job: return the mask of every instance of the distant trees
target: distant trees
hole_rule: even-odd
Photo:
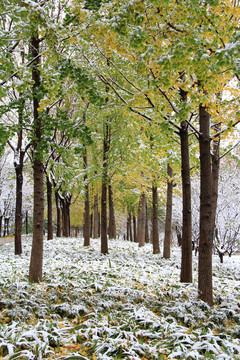
[[[219,256],[221,262],[223,262],[223,258],[225,254],[231,255],[235,252],[240,249],[240,235],[239,216],[240,212],[239,203],[239,161],[232,156],[230,158],[221,160],[221,164],[219,180],[219,191],[217,212],[216,219],[215,235],[213,244],[214,250]]]

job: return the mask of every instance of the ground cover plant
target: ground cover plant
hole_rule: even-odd
[[[44,242],[44,281],[39,284],[31,284],[28,280],[28,270],[31,245],[30,240],[24,240],[22,256],[13,256],[13,243],[5,244],[0,249],[1,266],[0,275],[0,358],[7,359],[35,360],[40,359],[63,359],[67,360],[82,359],[129,359],[133,360],[172,359],[240,359],[240,270],[239,255],[224,259],[224,264],[220,264],[218,257],[214,257],[213,275],[214,281],[214,297],[215,305],[211,308],[203,302],[197,299],[197,257],[194,258],[194,281],[191,285],[179,283],[180,265],[180,248],[174,249],[170,260],[165,260],[159,255],[153,255],[151,244],[139,249],[137,244],[119,240],[109,240],[109,255],[101,255],[100,250],[100,240],[91,240],[91,247],[84,247],[82,238],[60,238]]]

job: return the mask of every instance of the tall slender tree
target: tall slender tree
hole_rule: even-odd
[[[213,243],[212,220],[212,199],[211,168],[210,138],[210,115],[206,106],[200,104],[199,109],[200,137],[199,136],[200,154],[200,171],[201,175],[200,180],[200,228],[199,251],[198,278],[198,286],[199,298],[208,303],[211,307],[213,304],[212,281],[212,247]]]
[[[181,244],[182,248],[181,269],[181,274],[180,278],[181,282],[192,282],[192,223],[191,200],[191,181],[190,177],[189,154],[188,131],[188,125],[186,121],[183,121],[179,132],[181,141],[181,156],[182,178],[182,196],[183,200],[182,221],[182,240]]]
[[[153,253],[156,254],[160,253],[159,239],[158,224],[158,198],[157,187],[158,186],[154,185],[152,187],[152,235],[153,249]]]
[[[32,70],[33,92],[33,111],[34,127],[33,150],[33,169],[34,191],[33,228],[33,237],[29,275],[29,280],[32,282],[37,282],[42,281],[43,248],[44,220],[44,173],[43,156],[41,147],[42,143],[42,120],[39,111],[39,98],[41,81],[40,74],[40,41],[37,26],[33,31],[30,46],[32,58]]]
[[[109,130],[110,132],[108,121],[104,121],[103,128],[103,160],[102,181],[102,186],[101,207],[101,253],[106,254],[108,253],[108,247],[107,226],[107,197],[108,175],[108,163],[109,141]]]
[[[163,256],[165,259],[169,259],[171,255],[171,251],[172,231],[172,208],[173,188],[173,176],[172,167],[168,163],[167,170],[167,197],[166,210],[165,231],[164,243]]]

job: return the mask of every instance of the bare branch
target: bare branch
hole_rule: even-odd
[[[171,107],[172,109],[175,113],[178,113],[178,111],[173,104],[167,95],[165,91],[163,91],[156,83],[155,85],[156,87],[159,91],[165,98]],[[156,79],[156,77],[152,70],[153,69],[150,69],[150,73],[151,73],[154,79],[155,81]]]
[[[239,143],[240,145],[240,140],[238,140],[236,144],[235,144],[227,151],[222,155],[220,156],[220,160],[221,159],[229,153],[234,149],[237,147],[238,147]]]

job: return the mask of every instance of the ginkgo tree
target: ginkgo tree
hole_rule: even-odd
[[[139,193],[144,193],[144,180],[152,185],[147,188],[152,190],[153,210],[157,200],[157,190],[168,163],[177,163],[180,156],[180,147],[172,141],[177,132],[183,145],[183,137],[191,131],[198,140],[200,157],[201,202],[200,207],[199,280],[199,297],[212,306],[212,260],[213,226],[212,185],[210,179],[212,175],[211,144],[223,130],[212,126],[210,119],[228,129],[238,121],[239,109],[234,113],[238,102],[237,98],[228,104],[219,101],[219,95],[228,87],[228,91],[233,92],[230,81],[234,76],[239,78],[239,39],[238,22],[239,2],[216,0],[209,1],[171,0],[160,3],[156,0],[132,1],[53,1],[43,4],[21,0],[20,4],[13,0],[2,6],[3,19],[6,13],[15,23],[13,34],[14,41],[7,51],[8,55],[4,62],[4,80],[1,84],[1,96],[6,98],[12,79],[20,76],[32,102],[32,114],[33,126],[31,132],[35,190],[33,253],[42,253],[43,234],[43,173],[44,153],[49,146],[50,139],[57,125],[53,120],[55,110],[51,110],[60,99],[66,100],[70,91],[77,93],[75,107],[81,108],[83,100],[88,104],[91,115],[86,112],[86,121],[93,130],[101,134],[97,141],[93,139],[95,149],[102,149],[102,158],[99,162],[102,181],[102,252],[107,253],[107,243],[106,190],[117,166],[137,169],[137,180],[140,184]],[[181,281],[191,281],[191,258],[185,254],[191,254],[191,227],[187,228],[190,221],[190,200],[184,207],[184,239],[182,268],[186,262],[186,257],[190,258]],[[130,154],[130,150],[121,135],[120,124],[127,129],[126,139],[131,129],[128,122],[135,127],[131,143],[136,154],[129,167],[130,160],[123,156],[125,164],[116,161],[120,153]],[[24,39],[31,49],[27,61],[16,70],[12,64],[12,52],[19,48]],[[190,198],[189,162],[183,172],[183,199]],[[86,160],[86,154],[93,162],[94,154],[85,142],[85,182],[88,184],[91,166]],[[42,255],[34,263],[39,264],[37,272],[32,269],[30,279],[34,281],[41,280]],[[182,159],[182,167],[189,158],[187,140],[181,151],[186,157]],[[6,36],[11,44],[8,30],[2,29],[2,39]],[[153,229],[155,233],[154,238],[158,240],[156,221]],[[99,170],[92,167],[93,174]],[[222,109],[227,109],[224,117]],[[91,114],[96,114],[93,122]],[[89,191],[85,187],[85,196]],[[171,174],[168,183],[172,182]],[[114,164],[111,169],[111,159]]]
[[[226,49],[232,47],[231,39],[236,38],[238,4],[222,1],[203,2],[195,1],[170,1],[160,4],[156,1],[150,2],[146,1],[130,3],[125,1],[107,3],[102,13],[107,18],[102,27],[98,22],[98,35],[102,29],[105,34],[102,46],[105,51],[110,48],[134,64],[141,74],[150,74],[149,80],[151,92],[168,102],[170,108],[166,113],[166,106],[160,108],[156,97],[142,91],[138,95],[140,100],[144,92],[146,103],[150,104],[153,110],[161,114],[163,119],[172,117],[172,110],[175,114],[176,124],[186,119],[191,112],[199,114],[199,124],[192,125],[192,128],[198,136],[200,148],[201,182],[200,232],[199,275],[199,297],[212,305],[212,278],[211,271],[212,237],[211,218],[212,214],[211,199],[212,195],[211,184],[206,188],[206,180],[211,177],[210,134],[210,116],[216,116],[218,104],[216,100],[216,94],[222,91],[233,76],[235,69]],[[182,104],[180,113],[177,108],[181,100],[179,96],[178,89],[186,90],[188,99],[187,104]],[[128,106],[130,110],[140,113],[132,104],[137,104],[128,102]],[[148,118],[148,111],[144,110],[143,117]],[[184,81],[181,79],[184,73]]]

